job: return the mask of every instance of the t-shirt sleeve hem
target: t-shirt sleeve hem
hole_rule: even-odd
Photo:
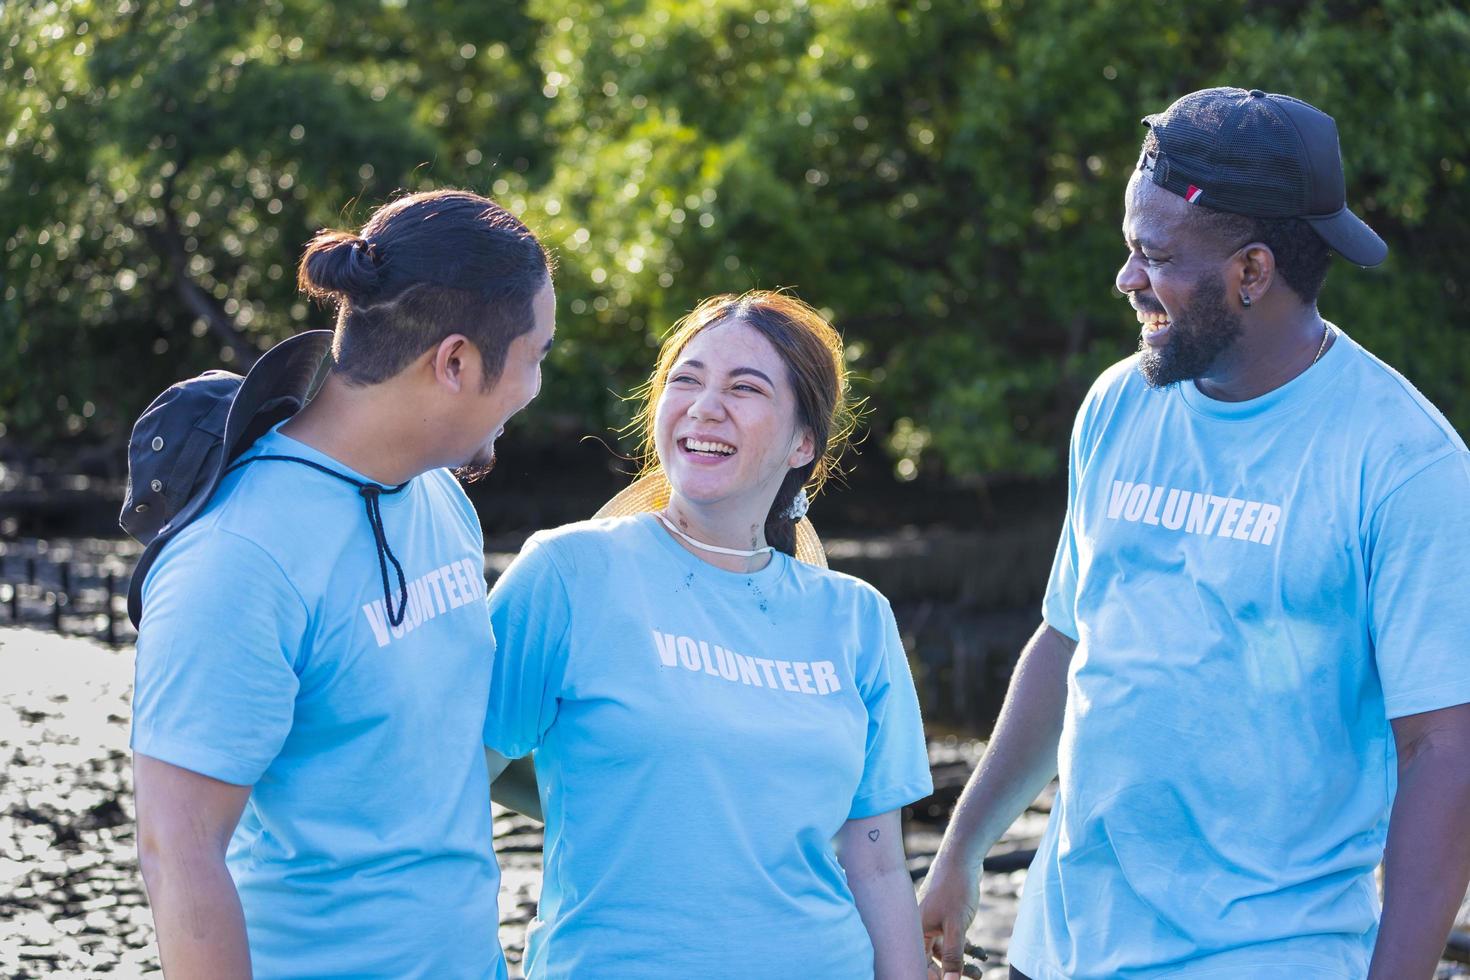
[[[1054,610],[1043,606],[1043,621],[1050,627],[1075,642],[1080,642],[1079,631],[1071,619],[1060,616]]]
[[[1453,686],[1436,686],[1384,699],[1387,717],[1391,720],[1422,713],[1452,707],[1470,702],[1470,683]]]
[[[130,741],[134,752],[219,781],[241,786],[253,786],[263,773],[264,767],[243,761],[233,756],[197,745],[185,744],[165,738],[135,736]]]
[[[484,747],[494,751],[509,760],[519,759],[531,753],[537,746],[529,745],[522,746],[514,744],[500,743],[490,738],[483,738]]]
[[[932,780],[926,775],[922,780],[918,780],[899,786],[867,794],[855,799],[848,815],[848,820],[865,818],[895,810],[933,794]]]

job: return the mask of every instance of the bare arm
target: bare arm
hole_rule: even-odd
[[[912,880],[906,867],[901,825],[901,811],[895,810],[869,817],[847,821],[839,831],[836,839],[838,858],[844,869],[860,915],[868,931],[875,953],[875,980],[921,980],[925,975],[923,947]]]
[[[1369,974],[1370,980],[1412,980],[1433,977],[1456,913],[1470,883],[1470,749],[1470,703],[1395,719],[1392,723],[1398,754],[1398,789],[1391,815],[1386,849],[1383,917]]]
[[[225,783],[140,754],[134,754],[134,774],[140,864],[153,913],[164,973],[170,978],[251,978],[251,964],[243,914],[234,884],[225,865],[226,848],[250,793],[250,787]]]
[[[1077,642],[1043,623],[1023,650],[989,746],[962,793],[923,888],[920,906],[924,936],[937,946],[944,977],[958,976],[962,970],[964,935],[976,913],[982,864],[987,852],[1057,773],[1057,752],[1065,708],[1067,670]]]
[[[489,775],[491,800],[501,805],[538,821],[544,821],[534,763],[530,755],[512,761],[487,746],[485,750]]]

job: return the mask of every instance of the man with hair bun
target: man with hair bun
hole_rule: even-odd
[[[488,470],[504,423],[536,396],[554,330],[555,303],[547,254],[525,225],[491,201],[465,191],[407,195],[379,209],[360,232],[322,232],[307,246],[298,277],[304,292],[338,307],[328,372],[316,397],[281,422],[280,400],[246,398],[294,370],[301,398],[324,346],[298,335],[263,357],[234,398],[218,470],[148,546],[135,578],[140,613],[133,732],[139,851],[167,977],[506,977],[498,940],[498,884],[481,735],[495,649],[485,599],[482,528],[452,469],[469,478]]]
[[[964,933],[976,913],[981,865],[987,850],[1055,775],[1060,784],[1046,832],[1028,874],[1009,954],[1012,976],[1041,980],[1192,978],[1429,980],[1470,879],[1470,452],[1448,422],[1406,379],[1321,316],[1316,305],[1332,252],[1361,267],[1382,263],[1388,247],[1348,208],[1334,120],[1298,98],[1222,87],[1194,93],[1143,121],[1150,128],[1126,193],[1122,231],[1128,255],[1115,280],[1142,325],[1138,354],[1106,371],[1085,398],[1070,442],[1068,510],[1036,633],[1022,655],[989,748],[963,794],[924,887],[921,915],[946,977],[959,977]],[[1382,909],[1373,870],[1384,862]]]

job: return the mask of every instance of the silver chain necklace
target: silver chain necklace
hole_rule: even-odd
[[[1330,334],[1330,327],[1324,319],[1324,327],[1322,340],[1318,350],[1312,362],[1313,366],[1321,357],[1325,351]]]

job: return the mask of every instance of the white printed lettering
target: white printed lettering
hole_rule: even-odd
[[[458,583],[450,566],[445,566],[440,569],[441,578],[449,604],[451,608],[458,608],[464,604],[465,600],[460,596]]]
[[[734,660],[734,655],[717,644],[714,648],[714,656],[720,676],[729,681],[738,681],[739,675]]]
[[[426,620],[436,618],[438,614],[435,608],[430,587],[425,579],[421,578],[410,583],[410,588],[417,592],[422,613],[422,618]]]
[[[761,689],[783,689],[790,692],[811,695],[826,695],[843,690],[833,661],[788,661],[746,656],[717,644],[691,637],[664,633],[656,629],[651,630],[660,667],[682,666],[692,673],[719,678],[723,681]]]
[[[756,663],[761,666],[768,686],[772,688],[777,687],[777,681],[773,669],[775,665],[775,661],[765,658],[755,658]]]
[[[711,659],[709,644],[704,641],[699,641],[698,644],[701,660],[705,673],[718,676],[718,672],[714,666]]]
[[[1207,499],[1205,494],[1199,493],[1194,493],[1191,500],[1188,518],[1185,529],[1187,533],[1199,534],[1204,532],[1205,522],[1207,514]]]
[[[442,572],[436,568],[423,577],[427,586],[432,588],[439,613],[444,613],[447,608],[443,589],[440,581]]]
[[[1212,534],[1219,518],[1229,498],[1210,494],[1208,499],[1211,510],[1202,533],[1208,535]]]
[[[362,608],[379,647],[386,647],[391,640],[386,626],[386,620],[383,610],[383,604],[380,600],[366,604]]]
[[[1107,518],[1116,520],[1121,514],[1128,496],[1134,485],[1117,480],[1113,480],[1107,512]]]
[[[816,661],[811,664],[818,693],[824,695],[837,692],[842,689],[836,674],[835,665],[830,661]]]
[[[1240,517],[1239,522],[1232,536],[1235,540],[1250,540],[1250,529],[1256,518],[1261,507],[1261,503],[1257,501],[1247,501]]]
[[[673,667],[677,665],[676,638],[670,635],[664,634],[654,629],[653,634],[657,648],[660,663],[665,667]]]
[[[460,562],[453,562],[450,566],[450,572],[453,576],[459,590],[462,604],[472,601],[475,593],[471,586],[469,581],[465,576],[463,567]]]
[[[1282,509],[1278,506],[1270,504],[1263,504],[1255,527],[1249,540],[1269,546],[1273,541],[1277,524],[1282,514]]]
[[[1162,523],[1165,528],[1171,530],[1177,530],[1183,525],[1187,511],[1190,492],[1171,487],[1164,508]]]
[[[762,682],[754,660],[749,657],[736,653],[734,657],[738,668],[741,683],[751,686],[760,687],[765,686]]]
[[[1162,486],[1158,486],[1153,489],[1147,510],[1143,518],[1143,523],[1150,525],[1157,525],[1160,523],[1159,518],[1159,510],[1164,489]]]
[[[482,568],[478,570],[472,560],[464,559],[462,563],[464,574],[464,580],[461,587],[468,599],[479,599],[484,597],[484,582]]]
[[[1124,519],[1130,522],[1137,522],[1142,515],[1147,505],[1150,488],[1147,484],[1137,484],[1129,496],[1124,513]]]
[[[417,590],[410,584],[402,595],[405,596],[404,619],[405,624],[409,629],[416,628],[422,623],[424,618]]]
[[[1141,523],[1174,531],[1271,545],[1284,512],[1280,505],[1238,497],[1114,479],[1110,481],[1106,511],[1107,519]]]
[[[678,649],[681,662],[686,669],[697,672],[701,670],[698,646],[692,638],[680,636],[677,641]]]
[[[1235,526],[1245,502],[1234,497],[1228,499],[1224,514],[1217,533],[1221,537],[1228,537],[1233,534]]]

